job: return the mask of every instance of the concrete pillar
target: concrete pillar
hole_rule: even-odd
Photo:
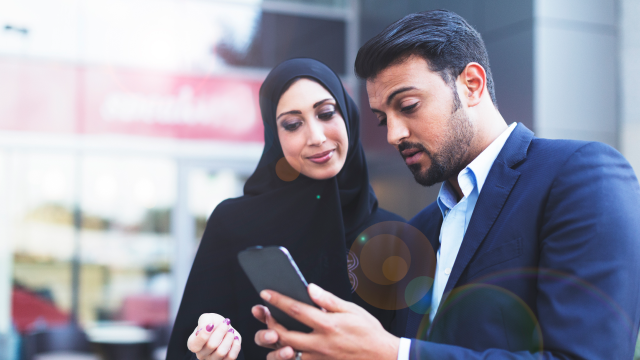
[[[630,162],[636,173],[640,174],[640,110],[636,88],[640,80],[640,74],[635,68],[640,58],[640,32],[637,28],[640,17],[640,1],[634,0],[620,0],[620,70],[619,74],[621,94],[620,101],[621,110],[620,133],[619,139],[622,153]]]
[[[617,28],[618,8],[616,0],[536,0],[534,7],[534,127],[537,136],[549,138],[563,138],[600,141],[618,148],[618,125],[619,121],[618,88],[618,32]]]

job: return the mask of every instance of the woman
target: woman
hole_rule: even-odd
[[[347,254],[356,237],[369,226],[384,221],[404,221],[401,217],[378,208],[377,199],[369,183],[364,153],[359,137],[359,115],[356,105],[345,90],[336,74],[322,63],[311,59],[294,59],[283,62],[270,72],[260,90],[260,104],[265,130],[265,147],[257,168],[244,186],[244,196],[227,200],[218,205],[209,220],[189,277],[169,345],[167,360],[189,359],[193,355],[189,349],[194,350],[199,359],[221,359],[225,358],[264,359],[269,350],[254,345],[253,336],[263,325],[252,317],[251,306],[263,303],[238,264],[237,253],[250,246],[283,246],[287,248],[307,281],[315,283],[342,298],[359,304],[376,316],[386,329],[390,329],[395,312],[377,309],[364,302],[353,290],[347,263]],[[203,344],[213,337],[214,349]],[[240,345],[242,340],[238,332],[248,339]]]

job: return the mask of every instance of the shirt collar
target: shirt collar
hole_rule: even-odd
[[[469,168],[473,171],[476,179],[479,194],[481,191],[490,170],[495,160],[499,154],[510,135],[515,128],[517,124],[514,122],[504,131],[467,166]]]
[[[467,166],[462,170],[458,176],[458,181],[465,196],[469,196],[474,187],[477,187],[478,196],[482,189],[491,168],[494,162],[510,135],[517,125],[517,123],[513,123],[504,131]],[[452,209],[457,203],[457,195],[451,184],[446,180],[442,185],[438,196],[437,203],[444,217],[446,215],[446,211]]]

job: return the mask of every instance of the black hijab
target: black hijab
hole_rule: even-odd
[[[253,340],[256,331],[265,327],[251,316],[251,307],[262,302],[237,262],[237,252],[251,246],[283,246],[287,248],[307,281],[316,284],[346,300],[352,301],[352,291],[347,268],[347,253],[356,236],[373,222],[384,220],[403,220],[395,215],[390,219],[376,219],[377,200],[369,182],[364,152],[359,137],[359,115],[356,105],[344,88],[338,76],[324,64],[312,59],[293,59],[281,63],[270,72],[260,89],[260,103],[265,135],[265,146],[257,168],[245,184],[243,196],[225,201],[218,205],[209,219],[187,283],[170,342],[167,359],[173,360],[189,358],[190,353],[186,348],[187,339],[197,325],[198,317],[203,313],[214,312],[231,319],[231,323],[243,336],[241,359],[264,359],[269,350],[258,347]],[[284,155],[277,135],[276,120],[276,107],[285,87],[294,79],[302,77],[315,80],[332,94],[345,121],[349,140],[346,162],[337,176],[324,180],[315,180],[300,174],[294,181],[284,181],[276,174],[276,164]]]

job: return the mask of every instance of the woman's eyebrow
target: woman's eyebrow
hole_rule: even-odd
[[[328,98],[326,99],[321,100],[317,102],[313,105],[313,107],[314,109],[321,105],[323,103],[327,101],[333,100],[332,98]]]
[[[288,114],[302,114],[301,111],[297,110],[291,110],[293,111],[284,112],[277,116],[276,121],[281,117]]]

